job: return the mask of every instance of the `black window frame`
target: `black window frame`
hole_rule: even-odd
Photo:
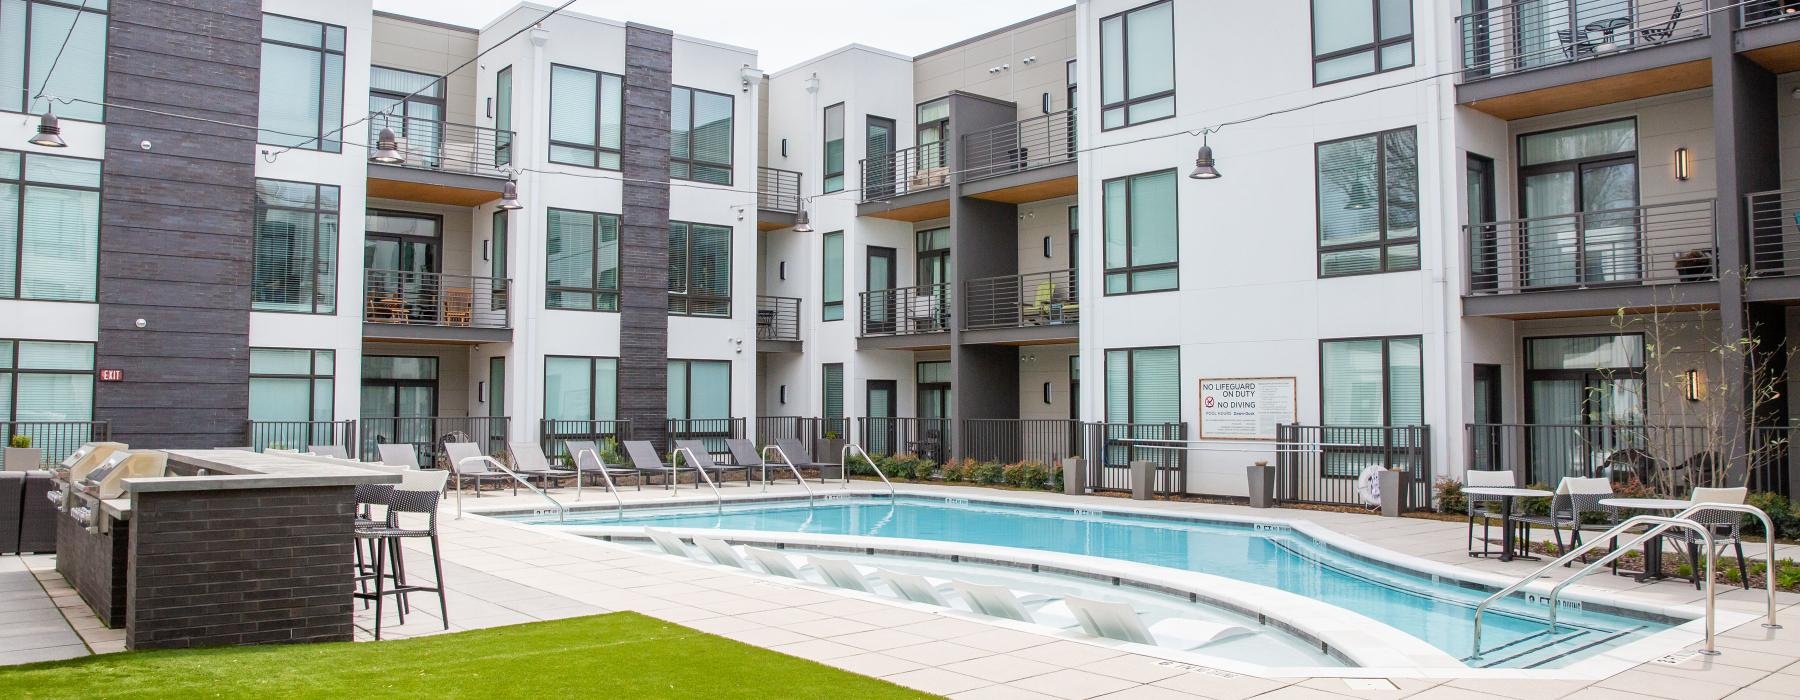
[[[827,232],[820,236],[822,267],[831,264],[831,260],[827,257],[825,247],[827,240],[834,235],[838,237],[839,249],[838,264],[840,268],[840,289],[836,300],[829,299],[825,290],[826,276],[821,268],[820,280],[821,322],[829,322],[842,321],[847,316],[845,304],[849,286],[848,269],[845,261],[847,238],[843,230]],[[840,311],[835,319],[824,312],[832,308],[836,308]]]
[[[1419,343],[1420,361],[1419,405],[1421,418],[1418,427],[1427,426],[1428,410],[1425,361],[1426,351],[1422,333],[1349,337],[1321,338],[1317,345],[1318,379],[1318,401],[1322,441],[1328,443],[1352,442],[1358,429],[1398,428],[1393,421],[1392,342],[1398,340],[1415,340]],[[1382,421],[1381,426],[1334,426],[1326,419],[1327,391],[1328,378],[1325,361],[1325,347],[1330,343],[1361,342],[1381,341]],[[1395,449],[1405,445],[1385,444],[1348,446],[1341,444],[1332,444],[1322,447],[1320,457],[1317,461],[1319,476],[1326,479],[1357,479],[1361,471],[1335,471],[1331,468],[1339,462],[1330,458],[1334,455],[1364,456],[1371,455],[1391,455]],[[1333,431],[1333,427],[1346,430]]]
[[[821,183],[823,195],[845,190],[847,186],[848,143],[846,130],[848,121],[845,110],[845,102],[839,102],[823,108],[822,115],[821,165],[822,169]],[[838,118],[841,123],[839,140],[843,142],[841,158],[838,171],[831,171],[829,161],[829,135],[832,109],[838,110]],[[831,189],[829,183],[832,177],[839,177],[840,181],[836,189]]]
[[[271,39],[259,32],[259,68],[261,44],[271,44],[321,53],[318,128],[317,136],[310,137],[288,134],[281,135],[307,139],[298,145],[267,144],[261,139],[262,130],[257,131],[259,144],[273,145],[296,150],[309,150],[333,153],[342,153],[343,110],[347,99],[347,94],[339,94],[338,113],[335,119],[328,119],[325,108],[327,101],[326,89],[330,81],[326,79],[325,71],[330,70],[323,56],[336,55],[341,57],[340,66],[339,89],[341,93],[348,93],[348,70],[347,49],[349,42],[347,27],[313,19],[264,11],[259,14],[266,16],[271,15],[294,21],[318,25],[320,29],[320,42],[317,47]],[[330,49],[331,28],[336,28],[343,37],[344,48]]]
[[[547,105],[546,137],[548,146],[545,159],[550,163],[571,167],[613,171],[622,171],[623,161],[623,124],[621,120],[621,133],[618,147],[607,147],[602,144],[603,119],[605,98],[604,76],[619,78],[621,119],[623,114],[625,77],[621,75],[565,64],[551,63],[548,72],[551,98]],[[594,106],[594,145],[558,141],[553,138],[555,118],[554,81],[557,67],[594,74],[596,90]],[[590,150],[594,152],[594,164],[573,163],[556,159],[554,147],[559,147]],[[619,154],[620,167],[610,168],[601,164],[601,153]]]
[[[615,356],[599,356],[546,354],[542,363],[541,386],[546,388],[542,393],[541,409],[545,420],[553,422],[569,421],[574,422],[581,419],[555,418],[550,416],[549,406],[550,396],[547,390],[549,361],[553,359],[574,360],[582,360],[588,363],[589,384],[588,389],[588,418],[585,422],[593,423],[611,421],[617,421],[618,397],[617,369],[620,358]],[[597,362],[603,360],[610,360],[614,362],[614,385],[613,410],[614,418],[609,419],[598,418],[598,381]]]
[[[1125,296],[1179,291],[1181,287],[1180,263],[1181,259],[1180,230],[1180,175],[1178,169],[1170,168],[1109,178],[1102,181],[1100,191],[1102,202],[1101,234],[1102,246],[1102,279],[1101,288],[1104,296]],[[1134,178],[1171,173],[1176,177],[1176,192],[1171,204],[1175,213],[1175,230],[1173,234],[1175,249],[1175,259],[1170,262],[1139,266],[1131,264],[1132,250],[1131,242],[1134,233],[1131,202],[1135,189]],[[1105,222],[1106,216],[1104,201],[1106,186],[1115,181],[1125,181],[1126,191],[1125,205],[1126,266],[1116,268],[1108,267],[1104,255],[1106,240]],[[1175,270],[1175,283],[1173,287],[1143,290],[1135,289],[1135,273],[1160,271],[1165,269]],[[1114,273],[1126,275],[1126,291],[1112,292],[1105,280]]]
[[[339,311],[336,295],[341,292],[342,283],[338,258],[343,236],[342,189],[339,185],[276,178],[257,177],[253,181],[267,181],[314,187],[313,200],[315,204],[312,208],[267,206],[260,195],[253,192],[252,247],[251,275],[252,307],[253,312],[336,316]],[[255,267],[260,257],[256,253],[257,229],[263,213],[269,210],[311,212],[314,218],[313,231],[314,266],[309,288],[310,310],[304,311],[281,309],[257,308]],[[320,311],[319,278],[321,261],[329,264],[332,282],[331,311]],[[334,215],[338,223],[329,252],[317,242],[322,229],[320,217],[327,213]],[[324,188],[336,190],[337,207],[328,211],[316,203],[321,201]]]
[[[688,158],[674,158],[673,140],[671,142],[670,157],[671,179],[690,181],[723,186],[732,186],[735,180],[735,148],[736,110],[735,95],[678,85],[671,87],[671,100],[676,99],[677,91],[688,90]],[[695,153],[693,135],[697,129],[694,123],[696,101],[695,97],[699,92],[726,98],[731,103],[730,118],[730,132],[728,140],[727,160],[723,163],[702,160],[692,157]],[[697,179],[692,177],[695,165],[722,169],[726,175],[725,182]],[[677,164],[686,164],[688,168],[688,177],[679,177],[674,174],[674,169]],[[671,139],[675,139],[675,130],[671,127]],[[671,109],[671,126],[675,110]]]
[[[738,419],[732,416],[733,411],[732,406],[735,396],[732,384],[735,373],[735,362],[729,360],[668,357],[666,363],[682,362],[686,377],[684,383],[687,393],[683,401],[686,415],[679,418],[672,415],[666,417],[671,421],[683,421],[689,423],[717,421],[725,421],[728,426]],[[727,371],[726,378],[726,418],[692,418],[694,381],[692,370],[695,363],[724,365]],[[710,434],[715,431],[696,431],[688,434]]]
[[[15,423],[36,421],[22,421],[18,419],[19,401],[19,374],[75,375],[89,375],[89,421],[93,420],[97,389],[99,355],[96,342],[10,337],[0,337],[0,342],[10,343],[11,354],[5,367],[0,367],[0,375],[12,377],[7,386],[8,411],[0,414],[0,426],[5,426],[7,439],[16,433]],[[92,363],[88,370],[39,369],[24,368],[20,366],[20,347],[21,343],[52,343],[72,345],[85,345],[93,348]]]
[[[600,231],[602,217],[610,217],[618,221],[620,241],[618,247],[622,258],[623,236],[623,220],[621,215],[602,212],[555,207],[546,207],[545,212],[545,247],[547,272],[550,252],[548,235],[551,228],[548,220],[552,212],[564,212],[594,216],[594,225],[590,227],[593,287],[587,288],[550,285],[548,273],[545,279],[546,300],[545,309],[551,310],[604,313],[618,313],[620,304],[619,298],[622,290],[622,259],[616,261],[614,269],[617,288],[609,289],[600,286],[602,276]],[[550,305],[548,292],[559,292],[591,295],[590,308],[576,308]],[[612,302],[609,308],[603,308],[602,299],[611,297]]]
[[[495,76],[494,115],[495,125],[494,163],[496,167],[510,165],[512,160],[512,144],[514,137],[512,126],[513,117],[512,100],[514,87],[513,76],[513,66],[509,64],[496,72]],[[503,78],[505,86],[504,95],[501,88]]]
[[[79,13],[85,12],[97,14],[102,23],[110,24],[110,7],[95,7],[83,2],[70,2],[66,0],[24,0],[24,25],[20,34],[24,37],[21,53],[20,76],[24,85],[3,88],[20,92],[20,113],[35,114],[41,110],[36,103],[40,100],[48,107],[52,102],[48,95],[34,100],[34,96],[43,86],[42,82],[35,86],[30,85],[34,10],[38,5],[52,6],[77,12],[75,23],[79,23],[82,17]],[[109,82],[110,32],[105,32],[100,52],[102,61],[100,95],[104,96]],[[93,120],[61,115],[60,120],[102,124],[106,123],[106,105],[84,105],[100,111],[100,118]],[[62,40],[61,36],[52,36],[51,40]],[[12,76],[0,76],[1,80]]]
[[[1176,366],[1176,383],[1181,383],[1181,345],[1157,345],[1116,348],[1103,348],[1101,352],[1102,368],[1102,418],[1104,423],[1119,423],[1137,426],[1135,397],[1136,353],[1141,351],[1162,350],[1171,350],[1175,352]],[[1108,391],[1111,387],[1106,370],[1108,356],[1116,352],[1127,353],[1127,375],[1125,385],[1126,397],[1126,410],[1130,415],[1125,421],[1116,421],[1106,411],[1110,403]],[[1182,422],[1180,416],[1183,411],[1181,393],[1177,391],[1177,423]],[[1161,423],[1146,423],[1143,425],[1162,425],[1168,422]]]
[[[1097,42],[1101,47],[1096,61],[1100,66],[1099,80],[1100,86],[1098,94],[1101,101],[1095,123],[1101,125],[1101,132],[1118,130],[1174,118],[1178,115],[1179,99],[1176,95],[1179,84],[1179,62],[1174,54],[1174,49],[1180,45],[1173,40],[1176,24],[1174,0],[1158,0],[1102,17],[1096,27],[1103,27],[1108,20],[1120,18],[1121,59],[1125,62],[1120,71],[1124,84],[1120,93],[1125,96],[1121,101],[1110,103],[1105,102],[1106,89],[1104,55],[1104,29],[1100,30]],[[1170,61],[1171,83],[1177,87],[1148,95],[1131,97],[1129,51],[1130,37],[1128,15],[1162,4],[1171,4],[1169,30],[1172,36]],[[1132,121],[1130,108],[1136,104],[1158,100],[1168,96],[1175,101],[1168,115],[1141,121]],[[1123,110],[1124,120],[1120,126],[1105,127],[1105,114],[1114,107]]]
[[[674,277],[670,278],[670,298],[669,315],[714,319],[728,319],[732,317],[732,267],[734,263],[735,228],[728,225],[689,221],[671,220],[669,234],[673,238],[675,226],[688,226],[688,233],[684,238],[687,244],[682,256],[687,268],[685,274],[689,281],[688,290],[679,292],[673,289]],[[693,227],[706,227],[723,230],[726,235],[725,255],[726,259],[726,292],[723,296],[693,295],[691,281],[693,277]],[[725,312],[721,314],[709,313],[694,313],[692,303],[693,299],[704,302],[723,302]],[[682,305],[685,309],[677,312],[676,303],[677,299],[691,302]],[[669,253],[672,262],[674,258],[674,242],[670,241]]]
[[[1420,211],[1418,141],[1417,126],[1402,127],[1329,140],[1315,143],[1315,197],[1315,221],[1316,275],[1320,280],[1422,270],[1423,255],[1424,217]],[[1379,238],[1369,241],[1328,245],[1324,241],[1325,227],[1324,204],[1325,173],[1323,152],[1326,147],[1368,138],[1375,139],[1375,181],[1372,195],[1375,199]],[[1386,140],[1389,135],[1410,132],[1414,149],[1413,159],[1415,235],[1409,238],[1389,238],[1388,158]],[[1327,254],[1366,249],[1380,249],[1379,270],[1327,274],[1324,263]],[[1390,248],[1412,245],[1419,250],[1412,267],[1394,267],[1390,265]]]
[[[99,181],[103,184],[106,170],[103,159],[79,158],[53,153],[18,151],[10,149],[0,149],[0,154],[12,154],[17,157],[18,173],[17,178],[0,178],[0,184],[14,185],[18,190],[15,209],[13,265],[12,280],[0,279],[0,286],[10,286],[10,291],[0,296],[0,300],[29,301],[51,301],[61,303],[97,304],[98,300],[100,263],[100,235],[105,212],[105,202],[103,197],[96,202],[95,218],[93,275],[92,280],[93,293],[88,299],[49,299],[23,296],[23,282],[25,266],[26,216],[25,196],[27,188],[40,187],[101,193],[100,184],[92,187],[45,182],[33,183],[29,175],[30,159],[38,157],[84,161],[97,164]]]
[[[254,379],[299,379],[308,380],[307,409],[308,422],[321,422],[311,417],[316,415],[315,395],[312,389],[312,382],[322,379],[328,380],[332,388],[331,397],[332,404],[326,414],[331,416],[330,420],[336,420],[335,404],[337,357],[336,350],[331,348],[284,347],[267,346],[253,346],[248,349],[252,353],[259,350],[290,351],[305,351],[309,353],[308,374],[284,374],[258,373],[253,370],[248,370],[249,386],[254,386]],[[317,374],[318,360],[320,353],[329,354],[332,358],[332,374],[328,375]]]
[[[1338,50],[1322,55],[1318,53],[1317,42],[1315,0],[1309,0],[1309,42],[1312,58],[1311,76],[1314,87],[1325,86],[1417,66],[1418,61],[1417,28],[1414,15],[1414,0],[1408,0],[1408,22],[1410,30],[1407,34],[1386,40],[1381,39],[1382,24],[1380,7],[1382,0],[1369,0],[1373,22],[1373,37],[1371,42]],[[1371,52],[1375,71],[1320,82],[1318,78],[1318,67],[1320,63],[1363,52]],[[1412,48],[1409,52],[1410,59],[1406,64],[1389,67],[1382,66],[1382,50],[1401,43],[1412,43]]]

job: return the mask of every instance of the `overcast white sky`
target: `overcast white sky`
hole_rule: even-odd
[[[659,26],[683,34],[759,50],[759,68],[770,73],[845,44],[860,43],[909,55],[913,55],[1072,4],[1074,0],[904,0],[899,4],[852,0],[661,0],[630,2],[611,0],[578,0],[568,11]],[[375,9],[478,28],[517,3],[513,0],[374,0]],[[553,8],[563,0],[536,0]]]

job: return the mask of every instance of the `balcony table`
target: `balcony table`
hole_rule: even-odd
[[[1463,492],[1468,494],[1498,497],[1502,502],[1503,530],[1502,551],[1498,560],[1509,563],[1515,558],[1530,560],[1538,560],[1527,550],[1522,553],[1514,553],[1517,540],[1513,515],[1515,498],[1546,498],[1554,496],[1553,492],[1538,489],[1503,487],[1466,487]],[[1479,556],[1480,553],[1470,552],[1470,556]],[[1529,547],[1528,540],[1524,546]]]

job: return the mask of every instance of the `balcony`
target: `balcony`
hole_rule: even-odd
[[[873,155],[862,161],[861,202],[858,209],[859,215],[913,222],[946,217],[949,211],[946,189],[950,179],[950,155],[947,142],[936,142]]]
[[[509,281],[502,278],[391,270],[367,270],[365,274],[364,333],[367,338],[478,343],[510,340]]]
[[[1077,126],[1074,110],[1064,110],[974,132],[961,136],[965,169],[963,194],[977,198],[1015,204],[1021,204],[1070,195],[1076,192]]]
[[[1800,18],[1800,3],[1795,0],[1751,0],[1738,5],[1739,30],[1734,37],[1734,48],[1755,62],[1774,73],[1784,73],[1800,70],[1800,22],[1789,21]]]
[[[776,230],[794,226],[801,203],[801,172],[764,167],[758,167],[758,231]]]
[[[1463,84],[1458,87],[1459,102],[1504,119],[1514,119],[1705,87],[1711,80],[1707,44],[1688,40],[1708,36],[1708,0],[1515,0],[1456,18],[1462,47]]]
[[[968,280],[964,285],[962,325],[964,342],[981,343],[1024,344],[1075,340],[1078,334],[1079,306],[1076,270],[1057,270]]]
[[[371,163],[368,167],[369,196],[373,197],[462,206],[475,206],[497,198],[510,175],[508,169],[512,154],[513,132],[422,118],[372,113],[369,120],[368,143],[374,146],[383,127],[391,129],[396,136],[401,162],[390,164]]]
[[[1800,300],[1800,189],[1756,193],[1747,197],[1747,220],[1750,233],[1750,273],[1746,291],[1751,301],[1777,301]]]
[[[920,349],[947,346],[951,317],[951,288],[947,283],[869,291],[860,294],[861,322],[859,348],[905,348]]]
[[[1518,318],[1548,315],[1584,315],[1655,306],[1698,305],[1717,298],[1709,291],[1686,301],[1677,285],[1716,280],[1716,242],[1712,199],[1470,225],[1464,227],[1469,260],[1464,314]]]
[[[801,299],[792,297],[768,296],[758,295],[756,312],[757,350],[761,352],[797,352],[801,351],[800,318]]]

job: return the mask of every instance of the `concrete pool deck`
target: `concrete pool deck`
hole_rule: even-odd
[[[772,581],[765,577],[666,557],[479,517],[455,519],[455,499],[444,502],[443,535],[452,631],[629,609],[774,650],[955,698],[1337,698],[1671,698],[1793,698],[1800,690],[1800,595],[1780,594],[1786,628],[1767,631],[1758,620],[1719,632],[1720,656],[1676,655],[1594,681],[1574,680],[1266,678],[1180,664],[1120,649],[921,611],[915,606]],[[1464,523],[1291,509],[1255,510],[1240,506],[1126,500],[948,486],[906,485],[902,489],[924,493],[1040,499],[1048,503],[1147,508],[1198,514],[1254,515],[1312,522],[1369,544],[1455,566],[1518,577],[1542,564],[1468,558]],[[66,624],[94,653],[118,649],[83,606],[57,604],[57,592],[66,589],[45,557],[6,558],[35,573],[38,587],[0,585],[0,607],[35,597],[65,613]],[[1703,596],[1684,580],[1641,584],[1629,578],[1598,574],[1577,585],[1616,592],[1621,598],[1663,605],[1697,603]],[[441,633],[436,601],[421,593],[401,626],[390,611],[383,625],[384,638]],[[465,495],[466,511],[541,508],[545,502],[527,492],[517,497],[490,492],[479,499]],[[628,502],[711,503],[711,491],[649,489],[620,492]],[[1734,588],[1719,595],[1720,607],[1760,615],[1762,593]],[[577,505],[573,489],[561,489],[556,496],[567,504],[599,509],[612,504],[611,496],[591,488]],[[369,638],[373,613],[358,609],[358,638]],[[408,542],[415,563],[429,556],[422,542]],[[1778,550],[1777,557],[1800,559],[1800,547]],[[0,652],[0,664],[34,660]],[[770,493],[800,493],[798,486],[771,486]],[[737,486],[724,488],[727,495],[758,492]],[[1548,578],[1559,579],[1573,570],[1557,569]]]

